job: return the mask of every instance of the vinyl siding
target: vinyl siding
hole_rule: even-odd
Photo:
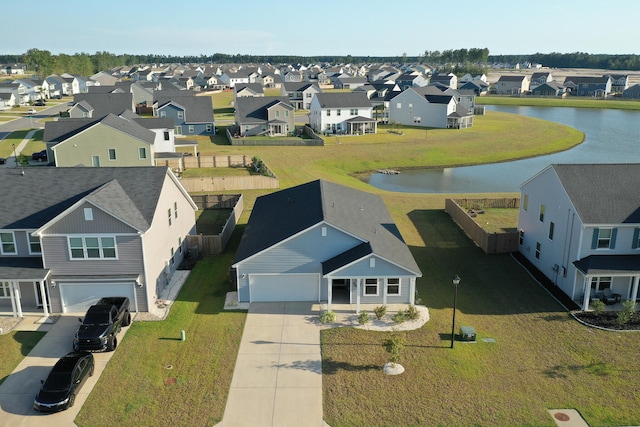
[[[51,226],[44,232],[47,234],[79,234],[102,233],[137,233],[137,230],[93,205],[89,203],[84,203]],[[84,213],[85,208],[92,208],[93,220],[85,220]]]

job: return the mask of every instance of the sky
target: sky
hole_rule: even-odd
[[[615,54],[640,54],[640,26],[624,17],[640,17],[640,0],[456,0],[449,2],[441,0],[323,0],[319,1],[247,0],[238,1],[192,0],[185,1],[167,0],[116,2],[30,0],[26,2],[4,1],[0,8],[4,36],[0,40],[0,54],[21,54],[32,48],[48,51],[55,55],[64,54],[107,52],[115,54],[195,56],[218,53],[250,55],[341,56],[418,56],[426,51],[480,48],[488,48],[491,55],[577,52]]]

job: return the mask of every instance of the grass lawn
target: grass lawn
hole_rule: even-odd
[[[248,176],[252,175],[251,169],[244,167],[206,167],[204,168],[196,168],[188,169],[183,172],[183,177],[187,178],[198,177],[208,177],[231,176]]]
[[[206,209],[196,211],[196,224],[197,232],[206,235],[215,235],[219,234],[230,216],[232,209]]]
[[[476,104],[495,105],[530,106],[549,107],[564,107],[587,108],[612,109],[640,110],[640,102],[632,100],[606,99],[599,99],[582,97],[552,98],[518,97],[502,96],[484,96],[480,97],[476,97]]]
[[[499,233],[516,231],[517,229],[519,209],[511,208],[485,208],[483,214],[479,214],[473,218],[483,229],[489,233]]]
[[[45,334],[44,332],[26,331],[15,331],[0,336],[0,359],[2,362],[0,365],[0,385],[11,374],[16,367],[35,346]]]
[[[225,295],[229,289],[228,270],[234,253],[228,250],[222,256],[201,259],[192,271],[168,317],[162,322],[134,322],[127,333],[75,421],[78,426],[213,426],[222,419],[244,323],[247,313],[223,311]],[[181,330],[186,331],[186,341],[180,341]]]

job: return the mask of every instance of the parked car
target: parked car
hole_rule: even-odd
[[[6,162],[6,158],[0,158],[0,165],[5,164]]]
[[[47,151],[45,150],[41,150],[43,151],[32,153],[32,157],[31,155],[32,160],[41,161],[47,161]]]
[[[94,357],[91,353],[83,352],[71,352],[59,359],[51,370],[46,380],[42,381],[42,385],[39,391],[35,397],[33,406],[35,410],[42,412],[56,412],[68,409],[74,405],[76,396],[83,384],[86,382],[87,378],[93,375],[95,367]]]
[[[77,331],[74,338],[73,347],[75,351],[114,351],[117,346],[117,334],[121,329],[121,327],[130,325],[131,321],[131,316],[129,310],[129,299],[126,297],[108,297],[102,298],[88,309],[84,319],[80,319],[82,324]]]
[[[35,106],[45,106],[46,104],[47,103],[43,100],[36,100],[34,103]]]
[[[27,110],[26,114],[31,115],[35,114],[38,112],[33,108],[31,108]]]

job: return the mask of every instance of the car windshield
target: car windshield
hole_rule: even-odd
[[[71,374],[68,372],[51,372],[51,373],[46,380],[43,386],[43,390],[48,391],[59,391],[68,389],[71,383]]]
[[[96,325],[101,324],[109,324],[109,312],[88,312],[86,315],[83,323]]]

